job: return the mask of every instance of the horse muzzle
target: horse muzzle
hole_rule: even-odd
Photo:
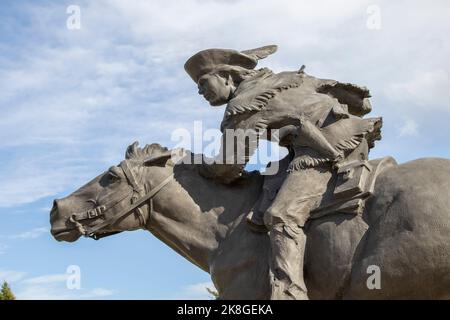
[[[73,224],[67,223],[67,216],[65,219],[61,210],[61,200],[55,200],[52,208],[50,212],[51,233],[54,238],[58,241],[74,242],[80,238],[82,234],[79,231]]]

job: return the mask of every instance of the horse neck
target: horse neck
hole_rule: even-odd
[[[154,235],[188,260],[207,272],[216,250],[232,225],[229,221],[234,221],[237,217],[229,216],[240,212],[234,208],[239,200],[229,201],[236,194],[230,195],[230,188],[216,184],[200,176],[197,171],[187,167],[179,167],[174,170],[174,180],[156,195],[154,199],[154,210],[151,215],[148,228]],[[159,172],[160,180],[171,173],[168,168],[165,172]],[[224,208],[227,202],[226,213]],[[153,171],[152,177],[156,176]],[[225,213],[227,217],[223,217]]]

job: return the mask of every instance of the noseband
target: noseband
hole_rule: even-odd
[[[134,212],[138,215],[142,226],[146,225],[145,217],[140,207],[148,201],[149,201],[149,215],[151,215],[153,208],[153,197],[173,179],[174,175],[172,173],[160,183],[145,194],[145,190],[139,186],[130,168],[129,168],[127,160],[123,160],[119,166],[122,170],[132,190],[121,190],[114,193],[116,200],[111,200],[93,209],[90,209],[80,213],[72,214],[69,220],[75,224],[80,233],[87,237],[90,237],[96,240],[115,234],[120,233],[120,231],[97,234],[97,232],[106,227],[114,224],[119,220],[124,218]],[[104,215],[108,211],[115,207],[129,196],[131,199],[131,205],[127,208],[92,227],[82,225],[79,221],[96,218]],[[109,195],[105,198],[108,198],[113,195]]]

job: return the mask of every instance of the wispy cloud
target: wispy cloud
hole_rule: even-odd
[[[110,290],[102,288],[97,288],[90,290],[70,290],[63,287],[52,284],[51,285],[47,284],[48,285],[38,285],[40,286],[30,285],[26,286],[22,289],[17,292],[17,299],[22,300],[68,300],[91,299],[103,299],[116,293],[115,291]]]
[[[27,284],[34,285],[49,284],[62,282],[66,282],[68,278],[71,275],[67,274],[53,274],[49,275],[45,275],[37,277],[29,278],[22,281],[22,283]]]
[[[18,240],[30,240],[35,239],[47,233],[49,233],[49,228],[45,227],[38,227],[40,228],[35,228],[31,230],[15,234],[9,235],[0,235],[0,239],[2,239],[8,243],[10,243],[7,241]],[[8,244],[0,243],[0,255],[6,253],[8,248],[10,247]]]
[[[399,101],[414,105],[428,111],[437,111],[441,110],[450,112],[450,90],[448,90],[450,83],[449,70],[441,69],[437,69],[433,70],[428,70],[414,73],[410,79],[407,79],[403,82],[394,82],[389,84],[386,89],[388,95],[397,101]]]
[[[14,284],[13,288],[17,298],[23,300],[32,300],[36,299],[53,300],[93,299],[103,299],[117,293],[117,291],[103,288],[85,289],[86,288],[76,289],[68,289],[66,285],[69,274],[51,274],[28,278],[25,278],[26,274],[25,272],[6,270],[0,270],[0,281],[6,280],[7,281]]]
[[[94,299],[98,298],[99,299],[107,297],[113,295],[117,293],[117,291],[103,288],[94,288],[96,289],[89,290],[79,296],[82,299]]]
[[[18,271],[10,270],[4,270],[0,269],[0,281],[6,281],[11,283],[16,282],[22,279],[27,275],[25,274],[27,273]]]
[[[406,119],[401,127],[399,127],[398,131],[399,133],[397,134],[401,137],[410,136],[416,136],[419,134],[418,129],[418,125],[416,121],[412,119]]]
[[[344,3],[328,0],[313,3],[297,1],[259,1],[257,6],[247,1],[220,2],[191,0],[180,2],[162,0],[100,1],[79,1],[82,14],[82,29],[73,31],[65,29],[66,10],[63,4],[53,3],[23,5],[20,12],[31,22],[25,25],[9,20],[17,31],[18,40],[2,43],[0,75],[2,117],[0,121],[0,152],[4,160],[0,169],[0,181],[8,181],[0,186],[0,207],[16,206],[73,189],[123,157],[124,148],[136,139],[144,143],[158,142],[171,146],[170,133],[178,127],[191,128],[193,120],[202,120],[213,128],[219,126],[223,110],[210,108],[196,93],[196,88],[183,70],[183,63],[194,52],[209,47],[225,47],[243,49],[274,43],[280,46],[279,52],[261,63],[278,71],[289,69],[294,70],[304,63],[312,74],[370,86],[376,100],[382,98],[385,103],[374,105],[374,110],[386,117],[409,116],[417,109],[429,108],[439,112],[448,112],[449,62],[450,48],[443,42],[450,31],[446,10],[449,2],[441,1],[432,6],[418,1],[408,2],[407,19],[404,2],[377,1],[381,10],[382,28],[378,31],[369,31],[366,26],[368,1],[349,0]],[[420,129],[426,133],[430,123],[423,122]],[[405,34],[415,34],[415,41],[409,41]]]
[[[367,8],[372,0],[319,1],[261,0],[257,5],[249,1],[100,0],[96,1],[81,0],[82,30],[69,31],[65,28],[66,2],[9,1],[7,10],[0,10],[0,112],[0,206],[5,213],[11,207],[34,202],[42,198],[70,193],[111,165],[122,160],[126,146],[137,139],[143,144],[157,142],[171,147],[170,135],[173,130],[182,127],[191,130],[193,121],[202,120],[207,127],[218,128],[223,114],[223,108],[211,108],[196,92],[196,86],[183,71],[184,61],[196,51],[213,47],[233,48],[243,50],[274,43],[279,45],[279,51],[259,63],[276,71],[295,70],[305,63],[307,72],[315,76],[366,85],[372,92],[373,114],[384,116],[383,140],[378,142],[374,152],[385,151],[397,158],[414,158],[418,154],[431,156],[435,150],[448,150],[450,85],[449,1],[437,0],[431,5],[424,1],[375,1],[381,10],[381,29],[375,31],[367,29]],[[0,278],[13,282],[13,289],[19,299],[91,299],[115,296],[119,291],[103,288],[102,284],[90,285],[80,290],[66,289],[67,274],[34,275],[35,266],[25,261],[24,272],[0,269]],[[6,230],[7,226],[0,232],[13,234],[1,237],[0,254],[6,258],[10,238],[28,240],[44,235],[44,223],[41,219],[32,230]],[[174,295],[181,299],[211,299],[206,287],[214,288],[211,282],[195,283],[182,288]],[[58,250],[44,254],[49,263],[65,256]],[[423,137],[439,135],[442,139],[427,140],[421,145],[414,139],[419,134]],[[414,146],[399,147],[398,136],[414,142]],[[43,217],[40,203],[35,216]]]
[[[34,239],[39,237],[44,234],[49,233],[49,228],[45,227],[39,227],[41,228],[36,228],[29,231],[24,232],[14,235],[8,237],[11,239]]]

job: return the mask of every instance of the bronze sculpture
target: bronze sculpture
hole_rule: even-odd
[[[303,227],[311,211],[321,205],[338,166],[350,164],[361,165],[357,160],[364,161],[368,159],[368,150],[380,136],[381,119],[364,119],[360,117],[370,111],[369,94],[368,90],[351,84],[342,84],[332,80],[318,79],[306,74],[303,67],[297,72],[284,72],[277,74],[266,68],[254,71],[257,61],[275,52],[277,47],[273,45],[241,52],[227,49],[209,49],[201,51],[190,58],[185,65],[186,71],[198,85],[199,91],[212,106],[217,106],[227,103],[224,119],[221,126],[222,130],[252,129],[261,131],[279,129],[282,133],[276,137],[280,144],[288,148],[292,156],[287,175],[270,207],[266,208],[257,207],[249,222],[257,221],[256,215],[265,213],[264,220],[271,239],[271,283],[273,299],[307,299],[307,291],[303,277],[303,261],[306,239]],[[257,145],[248,148],[243,142],[238,148],[244,148],[247,152],[241,162],[236,164],[227,160],[235,156],[234,148],[228,146],[223,148],[219,158],[224,154],[225,164],[205,166],[207,173],[204,175],[229,184],[238,177]],[[221,145],[227,145],[225,134]],[[303,184],[307,184],[309,188],[297,188]],[[228,156],[224,150],[232,150]]]
[[[368,161],[368,151],[380,137],[381,118],[362,119],[371,110],[367,88],[331,80],[318,79],[306,74],[303,67],[298,71],[275,74],[267,69],[254,70],[258,60],[276,51],[275,45],[240,52],[226,49],[210,49],[199,52],[187,61],[185,68],[212,106],[227,104],[221,130],[252,129],[256,132],[253,138],[257,142],[262,133],[289,149],[289,155],[277,163],[279,169],[275,175],[264,177],[258,173],[248,173],[242,170],[258,143],[252,145],[247,141],[237,141],[237,147],[245,150],[238,159],[234,147],[230,149],[225,136],[216,163],[186,164],[183,160],[194,156],[186,150],[168,150],[155,144],[140,148],[135,143],[127,149],[125,161],[102,174],[67,198],[55,201],[51,214],[52,233],[57,240],[74,241],[82,235],[97,238],[126,230],[147,229],[190,261],[211,274],[222,299],[268,299],[411,298],[449,298],[450,247],[446,240],[450,231],[449,218],[450,161],[441,159],[421,159],[398,166],[392,157]],[[373,290],[366,285],[368,266],[379,266],[383,283],[381,289]],[[429,290],[420,289],[426,284],[431,286]]]

